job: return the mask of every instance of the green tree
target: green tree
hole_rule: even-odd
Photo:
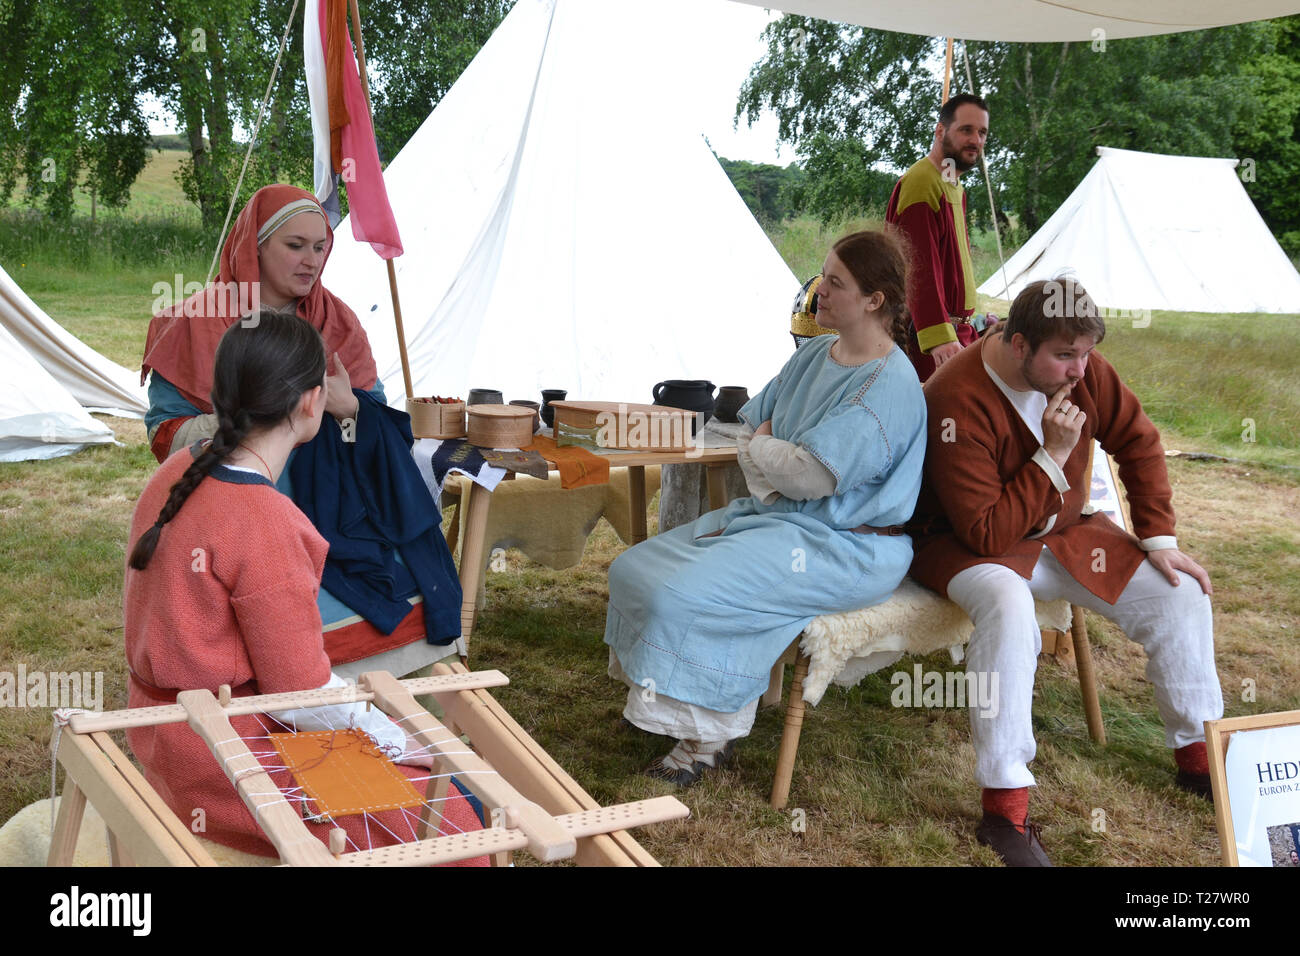
[[[981,63],[988,78],[992,146],[989,150],[994,181],[999,183],[1027,229],[1035,231],[1080,182],[1095,161],[1096,145],[1182,155],[1233,156],[1232,129],[1256,114],[1255,80],[1240,67],[1263,48],[1266,30],[1258,23],[1211,30],[1113,41],[1104,45],[1089,43],[1031,44],[969,44],[972,61]]]
[[[897,177],[871,166],[875,159],[861,140],[818,132],[813,135],[806,145],[805,176],[791,192],[790,199],[795,208],[817,216],[826,224],[840,219],[872,212],[883,214]]]
[[[130,186],[145,165],[149,140],[147,126],[135,102],[137,87],[132,78],[139,72],[143,51],[142,36],[134,26],[127,3],[118,1],[56,4],[9,0],[0,4],[0,28],[8,38],[0,57],[0,199],[7,203],[21,174],[29,202],[42,205],[56,219],[71,216],[74,189],[81,184],[106,205],[121,206],[128,200]]]
[[[186,192],[204,211],[205,221],[221,223],[248,144],[233,141],[232,118],[243,129],[252,131],[294,0],[162,0],[170,15],[166,51],[151,79],[154,91],[178,113],[190,140],[191,160],[185,168]],[[425,119],[490,35],[512,4],[501,0],[376,0],[360,7],[375,132],[381,160],[390,160]],[[243,204],[255,189],[269,182],[288,181],[311,189],[313,142],[303,56],[301,2],[236,206]],[[196,51],[192,35],[196,26],[203,28],[206,42]]]
[[[1267,47],[1269,28],[1261,23],[1198,32],[1118,41],[1039,44],[969,43],[974,83],[990,102],[991,130],[987,153],[993,181],[999,185],[999,205],[1012,207],[1031,231],[1070,193],[1093,163],[1097,145],[1197,155],[1233,155],[1233,130],[1253,121],[1259,80],[1243,67]],[[853,177],[842,167],[861,162],[903,170],[929,149],[941,95],[935,68],[942,51],[939,40],[787,16],[767,26],[768,54],[756,64],[741,92],[736,113],[753,120],[764,107],[777,113],[782,140],[793,144],[809,173],[810,191],[824,178],[822,201],[849,203]],[[976,176],[967,176],[968,204],[979,219],[990,213]],[[966,90],[964,70],[959,58],[952,93]]]
[[[191,154],[180,170],[181,184],[187,196],[199,206],[205,226],[221,225],[244,151],[234,138],[235,120],[246,120],[261,98],[260,86],[264,86],[284,24],[269,27],[266,15],[274,4],[260,5],[253,0],[166,0],[150,5],[142,0],[132,0],[141,4],[141,13],[153,27],[154,55],[148,59],[141,83],[178,117]],[[261,178],[253,175],[250,187],[255,188]],[[270,45],[272,61],[265,59]]]
[[[1242,71],[1258,80],[1257,115],[1239,121],[1234,134],[1235,154],[1242,158],[1241,174],[1245,187],[1263,218],[1288,253],[1293,256],[1300,255],[1300,209],[1295,200],[1294,187],[1300,180],[1300,15],[1267,22],[1268,44],[1266,50],[1245,64]]]
[[[718,161],[741,197],[746,203],[754,217],[764,224],[779,223],[798,210],[795,194],[804,177],[801,169],[793,164],[786,167],[718,157]]]
[[[178,120],[190,155],[181,170],[181,184],[210,227],[222,223],[248,146],[236,133],[253,130],[294,0],[123,0],[40,4],[33,0],[0,0],[0,26],[8,40],[0,49],[0,197],[7,198],[22,174],[32,202],[42,202],[53,215],[69,215],[74,187],[87,184],[109,203],[123,203],[145,160],[149,139],[140,103],[143,94],[153,94]],[[361,7],[380,158],[390,159],[420,125],[512,5],[504,0],[379,0]],[[237,203],[268,182],[285,181],[311,187],[312,135],[303,64],[301,2]],[[50,165],[59,177],[40,176]]]

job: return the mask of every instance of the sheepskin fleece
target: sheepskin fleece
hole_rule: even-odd
[[[947,648],[955,662],[962,660],[962,648],[974,630],[971,620],[959,606],[906,577],[888,600],[871,608],[816,617],[804,630],[800,646],[811,658],[808,676],[803,683],[803,699],[816,707],[830,683],[851,688],[869,674],[891,665],[906,654],[922,656]],[[1068,631],[1072,614],[1067,600],[1034,603],[1040,628]]]
[[[0,867],[44,867],[49,853],[52,811],[50,799],[46,798],[24,807],[0,828]],[[105,823],[93,805],[87,803],[72,863],[76,867],[107,867],[111,865]],[[198,837],[198,841],[219,866],[274,866],[279,864],[279,859],[245,853]],[[59,797],[53,801],[53,813],[57,814]]]

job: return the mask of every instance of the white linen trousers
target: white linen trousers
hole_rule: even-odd
[[[1031,722],[1032,693],[1041,639],[1034,612],[1034,599],[1046,601],[1064,599],[1112,620],[1147,653],[1146,677],[1154,688],[1157,707],[1166,729],[1166,745],[1175,749],[1204,739],[1203,721],[1223,716],[1222,692],[1214,664],[1211,602],[1194,579],[1180,571],[1176,588],[1148,561],[1143,562],[1113,606],[1094,595],[1072,578],[1045,546],[1029,581],[998,563],[976,565],[955,575],[948,586],[949,597],[966,611],[976,625],[967,649],[967,673],[998,673],[998,707],[969,710],[976,758],[976,781],[983,788],[1016,788],[1036,785],[1027,765],[1037,753]]]

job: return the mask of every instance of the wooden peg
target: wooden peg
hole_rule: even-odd
[[[346,848],[347,840],[346,831],[340,827],[335,827],[329,831],[329,849],[331,854],[337,859],[343,854]]]
[[[231,687],[227,684],[223,684],[219,686],[218,697],[218,701],[221,707],[225,708],[229,706],[231,701]]]

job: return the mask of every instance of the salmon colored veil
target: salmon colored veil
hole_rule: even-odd
[[[326,217],[312,193],[289,185],[271,185],[258,190],[242,209],[224,245],[217,280],[177,305],[158,311],[149,325],[142,369],[142,384],[151,368],[176,387],[188,401],[205,413],[212,412],[210,397],[216,346],[226,329],[247,314],[260,278],[257,235],[262,226],[292,203],[308,200]],[[353,310],[322,286],[319,278],[297,305],[297,315],[319,330],[331,355],[336,351],[349,373],[352,387],[368,390],[374,387],[378,374],[365,332]],[[326,259],[332,246],[332,232],[326,219],[327,242]]]

